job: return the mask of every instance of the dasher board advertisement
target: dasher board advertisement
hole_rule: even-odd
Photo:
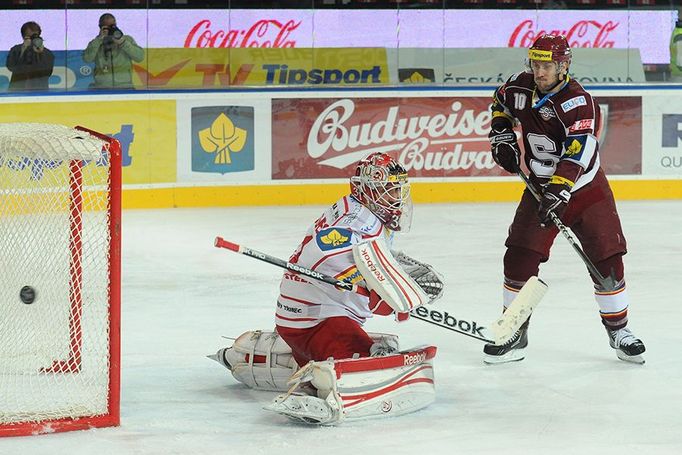
[[[370,153],[379,151],[387,153],[398,159],[412,176],[433,178],[510,176],[493,161],[488,140],[491,117],[489,109],[490,97],[473,96],[449,97],[274,99],[272,105],[272,180],[342,178],[349,176],[355,163]],[[641,97],[599,97],[598,101],[602,112],[602,123],[599,129],[602,164],[607,174],[641,174],[642,160],[641,135]]]

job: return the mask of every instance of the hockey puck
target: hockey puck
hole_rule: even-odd
[[[30,286],[25,286],[21,288],[19,296],[20,296],[21,301],[25,304],[32,304],[34,301],[36,297],[36,292],[34,288]]]

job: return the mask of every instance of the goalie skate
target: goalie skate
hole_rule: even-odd
[[[291,394],[283,394],[278,396],[269,404],[264,407],[265,410],[273,411],[290,419],[308,424],[325,425],[335,423],[340,420],[340,410],[336,399],[332,398],[331,393],[327,400],[310,395],[296,392]]]
[[[609,342],[611,347],[616,350],[617,357],[621,360],[628,362],[639,364],[644,364],[645,360],[642,355],[645,351],[645,347],[642,341],[634,336],[628,328],[624,328],[617,330],[609,330],[607,327],[607,333],[609,337]]]

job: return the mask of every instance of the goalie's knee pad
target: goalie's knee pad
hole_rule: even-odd
[[[291,378],[292,388],[290,393],[278,396],[266,409],[274,411],[293,419],[305,422],[326,425],[333,425],[345,420],[357,420],[366,418],[396,416],[416,411],[430,405],[435,399],[433,363],[437,347],[427,346],[379,358],[365,358],[318,362],[312,361],[295,373]],[[304,390],[312,385],[317,396],[297,393],[296,390]]]
[[[232,346],[221,349],[214,355],[208,356],[230,370],[236,380],[256,390],[283,391],[288,391],[287,380],[299,368],[292,355],[291,349],[275,331],[257,331],[245,332],[236,339]]]

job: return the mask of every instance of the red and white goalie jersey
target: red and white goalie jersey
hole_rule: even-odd
[[[356,283],[363,279],[356,267],[352,250],[353,245],[385,235],[390,244],[392,231],[385,229],[382,223],[372,212],[351,196],[345,196],[325,211],[319,219],[308,230],[302,242],[288,261],[336,278]],[[276,325],[293,328],[309,328],[330,317],[344,316],[363,324],[367,318],[372,316],[368,306],[368,297],[352,292],[341,290],[329,284],[307,279],[302,275],[286,271],[280,285],[280,294],[277,301]]]
[[[525,162],[529,170],[539,181],[543,182],[554,174],[559,162],[573,169],[567,177],[576,183],[571,190],[576,191],[592,181],[600,166],[597,137],[600,124],[600,113],[599,106],[589,93],[575,80],[569,79],[559,91],[553,94],[543,95],[537,91],[532,72],[523,72],[513,76],[503,85],[496,90],[492,107],[493,123],[497,117],[505,117],[521,123]]]

